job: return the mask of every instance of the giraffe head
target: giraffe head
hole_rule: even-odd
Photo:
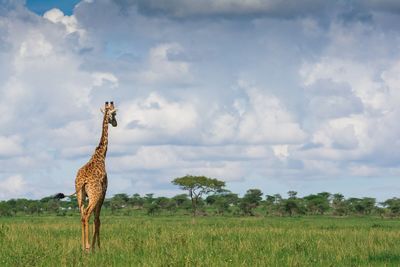
[[[114,127],[118,126],[117,125],[116,114],[117,110],[114,106],[114,104],[111,100],[110,104],[109,102],[105,102],[105,108],[101,110],[105,117],[107,117],[108,123],[109,123]]]

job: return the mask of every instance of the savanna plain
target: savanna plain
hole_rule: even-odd
[[[194,219],[189,216],[117,216],[107,215],[102,217],[101,242],[101,249],[91,253],[81,252],[80,239],[80,220],[78,216],[68,216],[64,217],[50,216],[0,218],[0,266],[400,266],[400,221],[396,219],[385,219],[374,217],[253,217],[198,217]]]

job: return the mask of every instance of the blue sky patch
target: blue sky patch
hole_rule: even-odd
[[[79,0],[27,0],[26,2],[26,6],[33,12],[39,15],[42,15],[47,11],[53,8],[57,8],[61,10],[62,10],[65,15],[71,15],[76,4],[80,2]]]

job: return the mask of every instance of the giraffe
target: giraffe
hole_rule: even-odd
[[[100,110],[104,113],[102,128],[102,133],[99,144],[96,148],[94,153],[88,162],[78,170],[75,181],[75,187],[79,209],[81,214],[82,240],[82,246],[83,250],[89,251],[92,246],[94,251],[96,242],[98,247],[100,248],[100,212],[105,196],[108,183],[105,162],[108,144],[108,126],[110,123],[113,127],[117,127],[116,114],[116,110],[113,102],[105,102],[105,108]],[[89,243],[89,219],[94,211],[93,234],[91,247]],[[86,208],[84,203],[87,196],[89,200]]]

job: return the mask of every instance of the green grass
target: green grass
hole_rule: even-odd
[[[89,254],[81,251],[80,240],[80,221],[78,217],[32,217],[0,218],[0,266],[215,266],[400,266],[400,221],[394,220],[371,218],[340,218],[318,217],[290,218],[245,218],[207,217],[197,218],[194,223],[190,217],[147,217],[103,216],[101,237],[102,245],[101,250]]]

